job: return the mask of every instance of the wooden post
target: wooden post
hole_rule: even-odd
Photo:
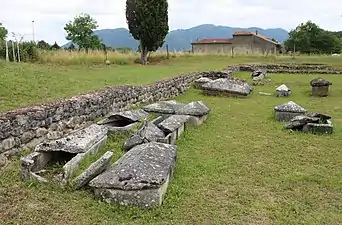
[[[166,47],[167,53],[167,59],[169,59],[169,48],[167,43]]]

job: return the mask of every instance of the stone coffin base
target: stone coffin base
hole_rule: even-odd
[[[163,185],[156,189],[152,189],[134,190],[135,191],[130,190],[128,191],[116,189],[105,189],[95,188],[94,191],[95,196],[99,197],[104,201],[109,204],[119,204],[125,206],[134,206],[147,209],[162,205],[163,199],[169,185],[170,175]]]
[[[21,179],[25,181],[30,180],[34,180],[40,182],[49,182],[45,178],[39,175],[40,171],[44,170],[44,167],[52,160],[54,152],[34,152],[25,157],[21,158],[20,163],[20,169]],[[80,153],[75,156],[63,166],[63,173],[61,173],[61,178],[60,182],[63,184],[67,183],[70,177],[79,167],[82,160],[88,155],[96,153],[101,146],[107,141],[107,135],[100,140],[96,143],[91,146],[88,151],[84,153]]]
[[[275,111],[275,117],[276,121],[285,121],[285,122],[289,121],[295,117],[300,115],[304,115],[306,113],[299,113],[287,112],[283,112]]]
[[[324,97],[328,96],[329,90],[329,86],[321,86],[315,87],[316,86],[312,87],[312,91],[311,95],[313,96],[320,97]]]
[[[287,97],[291,96],[291,91],[276,91],[276,97]]]
[[[99,148],[106,143],[107,139],[107,136],[106,136],[96,143],[91,147],[90,147],[88,151],[84,153],[79,153],[63,166],[64,171],[63,176],[63,183],[66,183],[68,180],[77,169],[79,168],[80,164],[85,157],[89,155],[92,155],[98,152]]]
[[[325,124],[320,124],[310,123],[306,124],[303,128],[303,132],[315,134],[332,134],[333,132],[333,125],[330,120],[326,121],[329,123]]]
[[[195,126],[199,126],[203,124],[206,120],[208,116],[209,115],[205,115],[201,116],[189,116],[189,119],[187,123]]]

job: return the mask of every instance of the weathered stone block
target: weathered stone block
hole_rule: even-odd
[[[329,92],[329,86],[319,86],[317,87],[313,86],[312,89],[312,96],[323,97],[324,97],[328,96]]]
[[[304,125],[303,130],[305,132],[315,134],[332,134],[333,132],[333,125],[331,121],[329,119],[326,124],[318,123],[306,123],[308,124]]]
[[[35,175],[35,173],[41,170],[49,163],[52,158],[52,154],[42,152],[34,152],[20,159],[20,169],[21,179],[24,180],[29,180],[33,178],[37,178]]]
[[[291,89],[289,88],[284,84],[276,88],[276,96],[279,97],[289,97],[291,94]]]
[[[72,153],[82,153],[86,152],[90,148],[104,138],[107,134],[107,128],[94,124],[84,129],[78,130],[61,139],[48,142],[42,143],[35,147],[35,151],[42,152],[60,151]]]
[[[184,124],[189,120],[189,116],[183,115],[172,115],[160,123],[158,125],[159,128],[168,134],[174,132],[178,130],[180,130],[180,131],[176,133],[182,133],[182,132],[184,129]],[[179,136],[178,134],[177,136]]]
[[[73,174],[79,167],[82,161],[86,156],[91,155],[96,153],[103,144],[105,144],[106,140],[107,140],[107,136],[103,136],[102,138],[95,143],[84,152],[78,154],[69,161],[63,166],[63,170],[64,170],[62,178],[62,183],[67,183],[69,179]]]
[[[113,152],[107,151],[102,157],[95,162],[90,165],[84,172],[77,177],[75,178],[73,182],[76,189],[78,189],[84,186],[91,180],[108,168],[110,164],[110,162],[113,157]]]
[[[89,182],[89,186],[95,189],[95,194],[100,197],[105,201],[109,203],[117,203],[123,205],[131,205],[143,208],[151,208],[162,204],[163,197],[167,189],[169,181],[172,176],[173,171],[176,164],[177,154],[177,146],[154,142],[139,145],[133,148],[123,156],[107,170]]]
[[[302,107],[294,102],[292,101],[287,102],[289,103],[282,104],[274,108],[275,112],[275,119],[278,121],[288,121],[295,117],[301,115],[303,115],[308,111]]]

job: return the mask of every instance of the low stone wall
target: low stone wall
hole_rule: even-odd
[[[259,69],[266,70],[266,72],[271,73],[286,73],[307,74],[342,74],[342,68],[334,68],[324,64],[251,64],[249,65],[239,65],[239,71],[253,72],[254,70]],[[233,66],[234,69],[237,66]]]
[[[219,78],[227,76],[226,72],[212,71],[206,72],[192,73],[153,83],[148,85],[132,86],[128,85],[112,87],[108,87],[98,92],[89,93],[62,100],[52,102],[40,105],[32,106],[9,111],[0,112],[0,158],[4,156],[8,158],[19,153],[24,150],[32,148],[45,140],[53,140],[58,139],[76,130],[87,126],[92,123],[96,119],[104,116],[113,111],[122,111],[141,103],[149,103],[174,98],[189,88],[194,80],[205,75],[211,78]]]

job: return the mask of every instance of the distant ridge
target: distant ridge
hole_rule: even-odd
[[[288,31],[281,28],[264,29],[256,27],[244,28],[224,26],[218,26],[211,24],[205,24],[187,29],[179,29],[170,31],[166,38],[163,49],[167,43],[170,50],[182,51],[191,49],[191,42],[199,39],[208,38],[231,38],[234,32],[243,30],[248,31],[258,31],[258,33],[281,42],[285,41],[288,37]],[[135,40],[133,38],[127,29],[123,28],[117,28],[115,29],[108,29],[96,30],[94,33],[100,37],[105,45],[115,48],[131,48],[136,51],[139,43]],[[67,47],[72,43],[70,42],[61,47]]]

